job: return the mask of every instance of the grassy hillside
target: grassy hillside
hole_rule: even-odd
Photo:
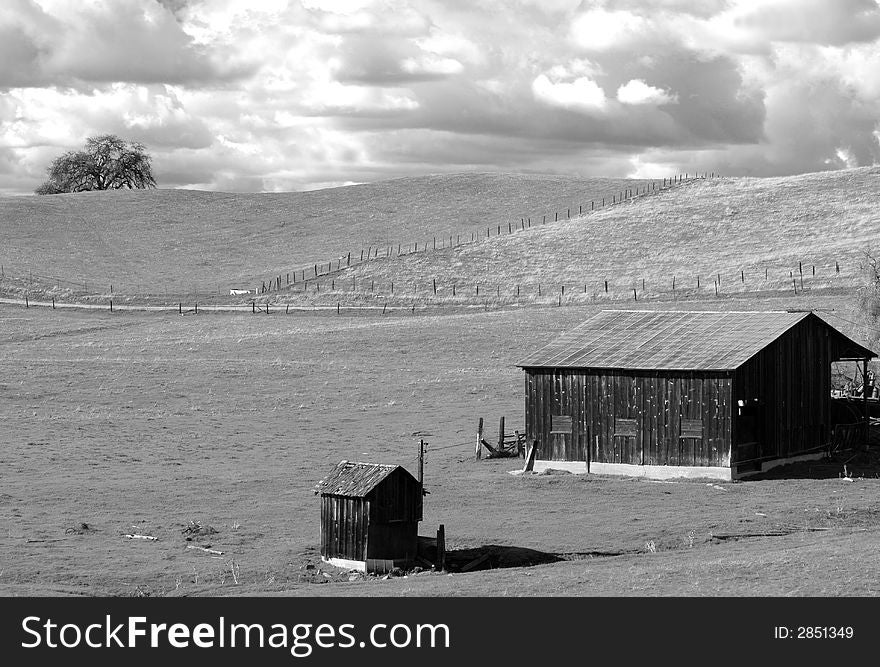
[[[336,285],[344,287],[373,285],[373,292],[389,297],[393,280],[396,297],[413,296],[439,301],[452,299],[454,284],[456,300],[474,299],[479,284],[483,298],[513,299],[520,285],[520,301],[536,300],[540,284],[542,299],[556,301],[566,284],[566,299],[633,299],[632,288],[643,297],[671,296],[674,277],[677,296],[695,294],[699,275],[701,295],[713,295],[719,272],[721,295],[744,290],[793,290],[792,272],[800,289],[800,270],[806,287],[851,287],[858,275],[863,253],[880,236],[880,212],[876,194],[880,181],[880,168],[875,167],[780,178],[734,178],[699,180],[584,216],[485,239],[477,244],[373,261],[350,270]],[[604,280],[609,280],[609,294],[605,294]]]
[[[487,174],[476,173],[404,178],[369,184],[299,193],[232,194],[182,190],[125,191],[0,198],[1,262],[7,275],[27,277],[30,273],[57,278],[41,282],[71,287],[70,281],[91,282],[90,292],[113,283],[116,292],[211,292],[242,285],[351,252],[358,257],[362,248],[432,241],[434,236],[464,235],[526,216],[539,216],[573,208],[642,185],[642,181],[603,179],[586,180],[551,175]]]

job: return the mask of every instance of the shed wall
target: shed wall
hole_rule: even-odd
[[[329,495],[321,495],[321,555],[327,558],[342,558],[354,560],[365,560],[367,556],[367,543],[370,507],[370,503],[362,498],[352,498]]]

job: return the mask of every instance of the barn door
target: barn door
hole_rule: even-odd
[[[736,422],[735,432],[736,436],[737,461],[748,462],[760,459],[764,456],[763,447],[764,443],[763,422],[763,404],[757,399],[747,399],[737,401]]]

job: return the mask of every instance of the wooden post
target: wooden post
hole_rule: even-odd
[[[838,275],[840,271],[839,262],[836,261],[835,263],[836,267],[836,273],[838,273]]]
[[[383,304],[383,309],[382,314],[384,315],[386,311],[387,306],[387,302]]]
[[[179,314],[182,314],[182,303],[179,302]]]
[[[113,303],[112,299],[110,299],[109,306],[110,312],[113,312]]]
[[[52,309],[55,309],[55,300],[53,296],[52,301]]]
[[[501,451],[504,445],[504,431],[505,417],[501,415],[500,420],[499,428],[498,445],[498,450]]]
[[[604,282],[604,289],[605,293],[608,293],[608,282],[606,279]]]
[[[444,571],[446,567],[446,553],[445,532],[445,528],[443,524],[440,524],[437,533],[437,567],[439,571]]]
[[[420,439],[419,443],[418,466],[418,480],[420,485],[424,486],[424,466],[425,444],[424,440]]]
[[[482,456],[482,450],[483,428],[483,419],[481,416],[478,423],[477,436],[475,448],[475,459],[480,460]]]
[[[337,314],[340,314],[340,302],[337,302]]]
[[[196,301],[194,310],[195,314],[198,314],[198,304]]]
[[[435,296],[437,291],[436,284],[436,278],[433,278],[432,281],[433,293]]]
[[[255,301],[252,301],[252,313],[255,313]]]
[[[528,449],[525,462],[522,471],[525,472],[529,472],[533,471],[537,448],[537,440],[534,440]]]
[[[29,308],[29,301],[27,293],[25,296],[26,308]]]
[[[270,306],[268,301],[267,299],[266,306],[266,314],[269,315],[270,313]]]

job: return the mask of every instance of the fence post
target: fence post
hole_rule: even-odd
[[[482,448],[483,426],[483,419],[481,416],[478,423],[477,436],[475,448],[475,458],[480,461],[482,454]]]
[[[504,442],[504,438],[505,430],[504,432],[505,421],[505,417],[501,415],[500,419],[499,430],[498,447],[499,453],[503,448]]]
[[[179,302],[179,314],[182,314],[182,303]]]
[[[637,291],[634,287],[633,290],[634,301],[635,299],[637,302]]]
[[[445,531],[444,524],[440,524],[437,533],[437,567],[439,571],[445,571],[446,563],[446,554]]]
[[[604,280],[604,289],[605,293],[608,293],[608,281],[606,280]]]

